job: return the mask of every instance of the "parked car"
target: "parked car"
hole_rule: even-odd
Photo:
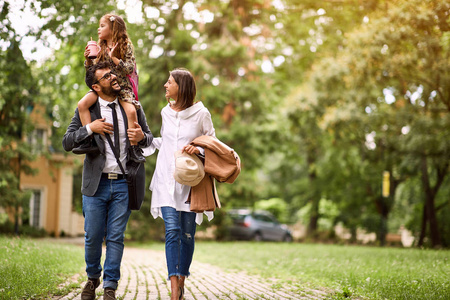
[[[280,224],[272,214],[266,211],[261,210],[255,211],[248,209],[233,209],[227,212],[232,221],[232,224],[229,228],[229,234],[230,238],[235,239],[260,241],[264,240],[271,241],[281,241],[292,242],[292,236],[290,231],[286,225]]]

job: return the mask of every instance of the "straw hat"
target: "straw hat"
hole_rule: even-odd
[[[204,166],[200,159],[195,155],[191,155],[185,152],[182,153],[181,150],[175,151],[175,168],[174,177],[177,182],[181,184],[190,186],[194,186],[198,185],[205,175]]]

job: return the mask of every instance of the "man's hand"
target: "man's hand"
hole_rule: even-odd
[[[102,134],[100,135],[105,135],[105,133],[110,134],[114,133],[113,132],[113,124],[105,122],[105,118],[101,118],[103,119],[98,119],[94,121],[89,124],[91,130],[95,133]]]
[[[140,125],[136,122],[134,122],[135,126],[135,128],[129,128],[127,131],[130,142],[135,142],[137,143],[143,140],[144,138],[144,134]]]

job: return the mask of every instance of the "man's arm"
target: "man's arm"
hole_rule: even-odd
[[[70,124],[63,138],[63,146],[66,151],[70,151],[74,148],[79,146],[82,141],[94,133],[97,133],[101,135],[113,133],[113,124],[105,122],[105,118],[97,119],[88,124],[90,127],[91,133],[88,132],[87,127],[82,125],[79,115],[78,108],[77,108]]]
[[[79,146],[81,142],[89,136],[86,126],[82,126],[82,124],[79,115],[78,109],[76,109],[71,121],[63,138],[62,144],[65,151],[70,151],[74,148]]]

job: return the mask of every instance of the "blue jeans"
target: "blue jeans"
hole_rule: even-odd
[[[189,270],[194,251],[196,225],[195,221],[196,217],[196,213],[192,212],[188,212],[176,211],[176,209],[171,207],[160,207],[165,224],[165,244],[166,258],[168,270],[168,279],[172,276],[184,276],[188,277],[190,275]]]
[[[118,282],[120,278],[120,267],[123,254],[124,244],[124,232],[131,212],[128,208],[128,187],[125,179],[116,180],[112,180],[101,178],[97,191],[93,197],[83,195],[83,214],[85,218],[84,228],[85,232],[85,253],[86,271],[89,278],[100,278],[102,270],[101,264],[102,246],[103,241],[105,238],[106,250],[106,256],[104,264],[103,287],[117,289]]]

